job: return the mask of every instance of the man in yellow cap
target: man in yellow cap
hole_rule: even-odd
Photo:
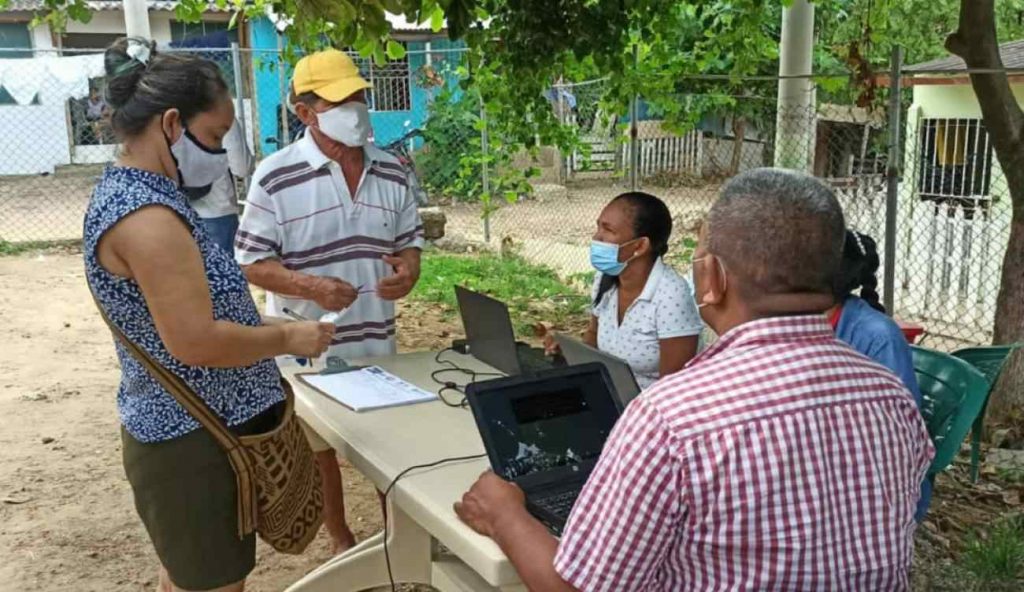
[[[371,126],[365,91],[370,88],[348,54],[332,49],[308,55],[297,63],[289,97],[290,107],[307,128],[302,138],[264,160],[256,169],[235,243],[235,253],[250,282],[267,290],[267,316],[284,317],[286,308],[304,317],[334,323],[337,330],[327,355],[347,359],[395,354],[395,301],[409,294],[419,277],[423,230],[406,170],[395,157],[370,144]],[[323,478],[326,504],[325,520],[337,551],[343,550],[355,542],[345,522],[341,479],[334,451],[308,428]]]

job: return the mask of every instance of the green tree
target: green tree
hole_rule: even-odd
[[[636,92],[661,105],[668,118],[681,125],[693,120],[695,110],[666,98],[687,92],[684,76],[717,73],[733,76],[722,85],[690,86],[703,96],[731,97],[748,89],[737,76],[768,71],[775,56],[768,48],[777,37],[778,0],[517,0],[230,0],[239,13],[262,16],[268,9],[292,21],[287,33],[293,47],[315,47],[327,39],[339,46],[350,47],[381,62],[402,55],[402,47],[391,39],[385,11],[441,29],[446,20],[451,37],[465,39],[469,48],[469,82],[480,91],[488,126],[497,131],[509,147],[542,143],[571,144],[574,135],[559,123],[542,93],[555,79],[591,73],[609,78],[605,100],[622,106]],[[818,10],[817,68],[850,70],[852,85],[818,82],[827,94],[864,103],[878,101],[871,73],[884,68],[892,44],[905,45],[910,62],[942,56],[944,32],[955,29],[945,42],[945,49],[961,57],[971,68],[1002,69],[997,40],[1024,37],[1022,0],[869,0],[821,0]],[[1024,116],[1005,73],[978,73],[970,75],[995,152],[1006,175],[1013,208],[1009,246],[1004,261],[994,329],[996,342],[1024,341]],[[1024,355],[1018,354],[1005,372],[992,407],[996,414],[1024,413]],[[90,18],[84,0],[44,0],[51,22],[59,24],[65,16],[79,20]],[[178,9],[181,18],[197,18],[208,0],[181,0]],[[634,49],[641,55],[640,68],[635,64]],[[721,107],[712,101],[701,109]]]
[[[957,28],[946,40],[947,49],[964,60],[969,68],[995,71],[991,73],[972,73],[970,77],[995,152],[1005,174],[1013,207],[1009,242],[1004,258],[994,326],[994,338],[997,343],[1024,342],[1024,113],[1010,86],[1008,75],[1004,71],[999,49],[995,0],[962,0]],[[1004,370],[989,411],[998,418],[1019,420],[1024,412],[1024,356],[1019,351]],[[1017,3],[1018,12],[1023,8]]]

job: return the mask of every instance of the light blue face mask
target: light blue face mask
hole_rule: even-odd
[[[610,276],[618,276],[633,258],[621,263],[618,259],[620,247],[635,241],[628,241],[622,245],[594,240],[592,240],[590,250],[590,260],[593,267],[602,274]]]

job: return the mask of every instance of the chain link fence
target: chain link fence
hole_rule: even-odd
[[[404,59],[381,66],[355,57],[372,88],[368,94],[375,144],[392,152],[416,172],[424,201],[445,212],[449,239],[484,243],[554,269],[567,280],[589,276],[588,246],[601,210],[615,196],[632,189],[654,193],[669,205],[675,229],[668,261],[687,273],[698,227],[725,180],[745,170],[779,164],[807,170],[833,187],[843,205],[848,225],[875,238],[885,267],[892,263],[895,285],[891,295],[896,318],[923,325],[931,347],[948,348],[989,341],[1011,214],[1010,196],[973,96],[960,85],[915,86],[904,93],[897,138],[890,133],[887,109],[828,104],[809,96],[806,106],[779,112],[772,80],[731,81],[729,88],[760,90],[696,92],[722,80],[694,78],[686,83],[696,91],[676,97],[680,105],[705,106],[684,125],[675,125],[641,96],[624,112],[607,112],[602,100],[607,80],[555,85],[546,95],[557,118],[579,134],[579,148],[571,152],[542,146],[535,156],[508,153],[497,138],[489,138],[478,95],[460,83],[461,48],[410,50]],[[82,217],[97,175],[118,154],[114,139],[104,124],[102,57],[97,51],[4,52],[0,116],[0,242],[80,240]],[[267,50],[181,49],[217,62],[227,80],[252,151],[260,159],[297,140],[302,124],[284,108],[291,70],[280,52]],[[885,254],[888,193],[895,195],[895,251]],[[894,145],[900,148],[894,174],[886,174]]]

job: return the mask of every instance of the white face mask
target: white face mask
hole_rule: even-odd
[[[213,182],[226,174],[228,170],[228,161],[226,149],[217,150],[206,147],[185,129],[177,141],[170,146],[170,151],[177,165],[181,190],[192,200],[203,198],[210,192]]]
[[[319,130],[329,138],[350,147],[363,147],[367,142],[371,127],[368,107],[364,102],[353,101],[335,107],[318,115]]]

